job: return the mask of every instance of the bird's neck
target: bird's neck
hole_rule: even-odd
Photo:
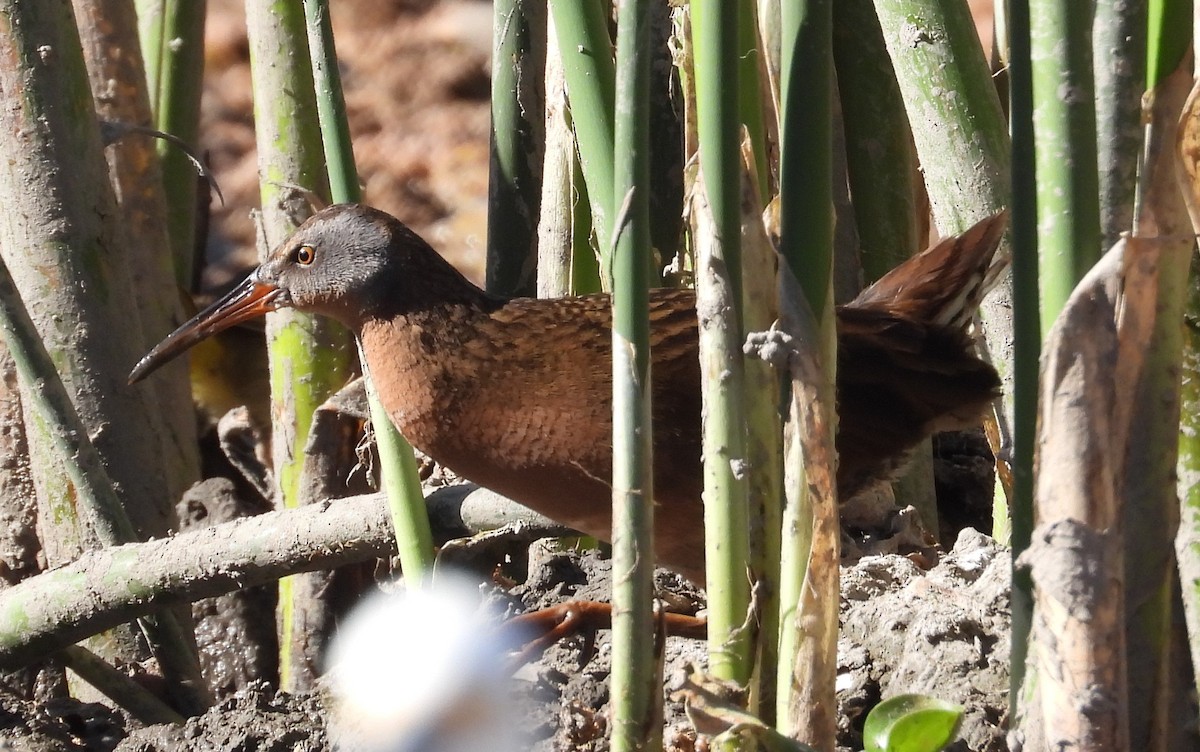
[[[460,377],[461,354],[473,351],[473,341],[478,339],[478,321],[488,316],[489,300],[464,302],[440,302],[408,307],[385,316],[367,316],[357,329],[368,370],[378,386],[379,393],[390,397],[385,407],[397,426],[411,442],[421,447],[430,438],[423,435],[438,424],[437,415],[454,406],[447,392]]]
[[[403,267],[397,267],[392,273],[377,280],[377,288],[364,298],[370,302],[359,309],[363,325],[370,321],[389,321],[395,319],[418,321],[436,321],[450,313],[458,316],[471,311],[486,313],[505,305],[504,299],[486,292],[472,283],[453,266],[434,251],[412,257]]]
[[[481,338],[480,322],[488,319],[491,313],[507,305],[504,299],[487,293],[467,280],[456,268],[427,246],[418,246],[388,274],[376,279],[377,288],[363,298],[370,302],[354,311],[359,318],[350,325],[357,332],[369,369],[381,395],[389,395],[391,403],[385,406],[397,426],[414,445],[437,439],[438,417],[458,402],[454,397],[460,379],[470,377],[464,366],[471,366]]]

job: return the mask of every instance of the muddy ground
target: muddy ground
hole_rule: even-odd
[[[863,715],[882,698],[915,691],[963,704],[967,713],[954,750],[1004,751],[1004,715],[1008,686],[1008,602],[1009,556],[993,540],[967,528],[954,547],[933,569],[924,570],[909,557],[894,554],[868,556],[844,568],[841,589],[842,630],[838,666],[839,742],[843,749],[860,750]],[[55,752],[114,749],[120,752],[330,751],[328,704],[319,692],[292,695],[277,692],[269,683],[257,680],[224,697],[209,712],[180,726],[138,727],[133,721],[103,706],[60,699],[35,706],[0,693],[0,750]],[[610,649],[607,632],[589,630],[554,645],[537,661],[521,670],[513,682],[520,710],[516,720],[531,750],[604,750]],[[537,543],[530,554],[529,577],[506,593],[518,609],[543,607],[571,598],[604,600],[611,585],[609,562],[594,552],[562,552]],[[704,643],[670,636],[664,649],[667,697],[691,665],[703,664]],[[683,752],[696,749],[697,738],[678,701],[667,701],[666,749]],[[660,572],[657,580],[665,601],[678,610],[695,611],[703,606],[698,590],[668,572]]]
[[[903,692],[921,692],[962,703],[968,710],[957,750],[1002,750],[1008,677],[1008,554],[969,526],[989,528],[991,463],[984,441],[970,434],[941,439],[936,467],[948,555],[928,549],[916,556],[877,552],[846,564],[842,580],[842,624],[838,681],[842,745],[858,750],[863,714],[881,698]],[[481,279],[486,216],[490,3],[473,0],[339,0],[332,5],[356,153],[367,201],[402,218],[476,281]],[[329,749],[326,708],[320,694],[282,695],[272,686],[273,673],[246,652],[261,651],[273,629],[270,602],[234,599],[197,604],[197,616],[239,615],[244,629],[231,637],[226,626],[201,633],[237,643],[237,664],[210,659],[208,669],[221,697],[212,710],[182,726],[145,728],[106,706],[61,699],[32,703],[0,690],[0,749],[39,752],[87,750],[231,752]],[[249,211],[259,202],[242,0],[210,0],[202,147],[226,196],[225,206],[214,206],[200,286],[203,298],[235,282],[254,261],[254,228]],[[604,750],[609,645],[606,631],[569,638],[519,674],[515,684],[522,703],[521,725],[533,750]],[[610,585],[608,564],[598,555],[557,552],[537,543],[512,555],[530,562],[519,579],[502,583],[516,609],[539,607],[573,597],[605,599]],[[703,643],[671,637],[666,647],[668,684],[690,662],[703,660]],[[671,750],[694,750],[696,739],[678,703],[667,703],[667,743]],[[659,577],[665,600],[684,611],[703,609],[700,593],[666,572]],[[207,405],[214,420],[231,405]],[[887,551],[876,541],[867,550]]]

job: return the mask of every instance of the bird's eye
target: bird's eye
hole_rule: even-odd
[[[295,250],[294,257],[295,262],[303,266],[311,265],[315,261],[316,255],[315,249],[309,245],[302,245]]]

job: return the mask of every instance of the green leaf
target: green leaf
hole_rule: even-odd
[[[869,713],[864,726],[864,741],[866,752],[935,752],[944,748],[956,735],[963,713],[963,707],[923,695],[908,694],[892,697],[882,702]]]

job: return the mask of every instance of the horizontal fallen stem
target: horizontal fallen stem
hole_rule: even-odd
[[[290,574],[333,568],[395,554],[395,542],[386,505],[381,494],[371,494],[259,515],[143,543],[134,543],[87,552],[71,564],[40,574],[0,593],[0,668],[9,669],[25,665],[85,638],[170,604],[194,601],[269,582]],[[465,485],[436,490],[427,500],[433,519],[451,536],[491,529],[515,520],[530,529],[554,531],[562,528],[497,494]]]

